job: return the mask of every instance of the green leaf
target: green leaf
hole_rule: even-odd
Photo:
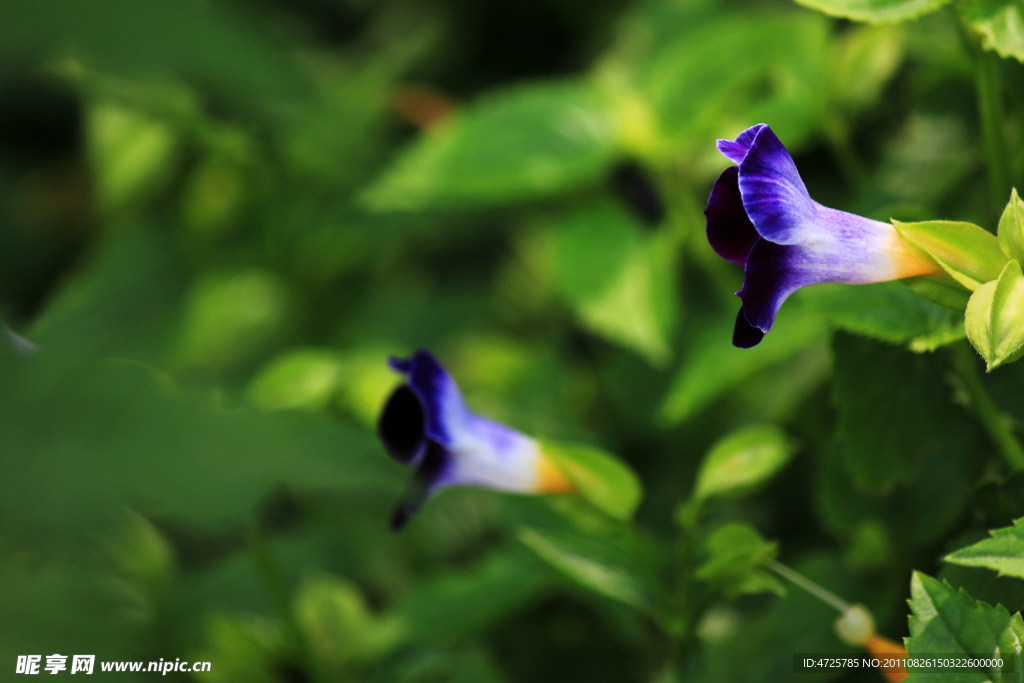
[[[166,123],[114,104],[103,104],[92,107],[87,120],[89,157],[94,171],[98,199],[105,212],[117,209],[155,187],[170,176],[177,142],[175,131]]]
[[[958,8],[966,23],[981,36],[984,48],[995,52],[1002,58],[1013,58],[1024,63],[1024,8],[1018,0],[966,0],[958,4]]]
[[[902,279],[898,281],[924,300],[961,313],[966,309],[970,294],[954,279],[944,274],[924,275]]]
[[[952,409],[948,396],[950,391],[942,378],[945,368],[942,359],[908,353],[901,349],[838,333],[834,339],[835,361],[834,392],[840,415],[840,437],[844,447],[846,465],[858,486],[883,491],[897,482],[910,480],[922,460],[941,449]]]
[[[783,307],[770,335],[766,336],[762,343],[750,349],[738,349],[731,344],[734,315],[703,327],[677,373],[659,411],[661,421],[667,424],[675,424],[693,416],[710,403],[756,373],[779,364],[827,337],[828,330],[825,320],[818,315],[797,304]]]
[[[304,580],[294,600],[295,618],[320,662],[332,669],[338,669],[354,663],[378,660],[406,638],[406,627],[401,619],[393,615],[379,615],[371,611],[358,587],[338,577],[316,576]]]
[[[560,221],[554,238],[553,259],[555,287],[587,328],[608,340],[638,352],[656,367],[663,367],[670,359],[672,334],[676,325],[678,306],[674,292],[675,286],[674,267],[676,251],[672,235],[668,232],[644,236],[634,218],[616,204],[599,203],[566,215]]]
[[[1008,262],[998,280],[981,285],[972,295],[965,314],[965,326],[967,335],[977,351],[986,360],[988,372],[1008,361],[1015,360],[1017,352],[1024,346],[1024,274],[1018,261],[1014,259]]]
[[[853,543],[864,525],[883,524],[895,548],[922,548],[939,541],[959,522],[971,497],[972,487],[970,474],[975,454],[987,447],[964,411],[941,414],[944,423],[941,450],[930,457],[916,472],[909,471],[910,480],[893,486],[882,495],[876,490],[866,489],[855,481],[846,462],[847,454],[843,444],[837,444],[822,456],[814,493],[819,519],[831,533],[850,540],[847,553],[854,551]],[[884,559],[876,555],[872,560]]]
[[[906,21],[934,11],[947,4],[951,0],[797,0],[800,4],[832,16],[871,23],[888,23]]]
[[[963,337],[961,316],[945,308],[924,300],[896,281],[855,286],[836,284],[824,284],[801,290],[801,301],[836,327],[845,331],[891,343],[912,345],[920,339],[953,337],[950,341]]]
[[[518,535],[519,539],[544,561],[575,582],[602,595],[624,603],[642,612],[650,614],[655,612],[654,590],[630,561],[628,556],[589,539],[522,528]]]
[[[13,64],[37,63],[58,54],[71,56],[78,70],[84,65],[116,72],[185,75],[218,90],[226,100],[242,99],[247,104],[257,103],[279,115],[282,103],[302,96],[307,86],[299,60],[274,40],[241,8],[189,3],[167,3],[156,0],[94,0],[88,7],[72,0],[52,0],[46,4],[12,4],[6,7],[0,29],[0,59],[7,73]]]
[[[420,138],[401,154],[392,167],[366,191],[363,200],[374,211],[411,211],[458,208],[512,202],[555,194],[599,181],[614,156],[617,132],[613,119],[599,96],[583,87],[567,83],[529,84],[482,98]]]
[[[824,671],[793,676],[793,652],[824,652],[862,655],[837,640],[832,626],[836,617],[836,611],[805,591],[793,590],[782,600],[767,599],[763,609],[732,611],[733,631],[715,639],[702,638],[702,652],[704,659],[704,675],[697,680],[709,683],[776,683],[793,680],[810,683],[825,683],[838,677],[833,673]],[[839,595],[854,594],[857,584],[848,567],[838,557],[813,551],[792,568],[796,571]],[[876,674],[871,671],[866,680],[871,681]]]
[[[690,500],[679,509],[677,516],[683,519],[692,519],[700,503],[710,497],[734,494],[746,491],[767,480],[787,464],[795,449],[794,443],[781,429],[768,425],[747,427],[724,437],[712,445],[698,473],[696,485]]]
[[[875,105],[881,97],[885,87],[900,65],[903,55],[903,33],[898,26],[856,26],[838,36],[836,48],[836,68],[832,71],[835,94],[840,104],[849,110],[856,110]]]
[[[301,349],[284,354],[275,359],[253,380],[248,389],[248,396],[255,405],[268,410],[302,409],[315,411],[323,408],[330,402],[337,388],[342,370],[341,360],[333,351],[317,349]]]
[[[960,549],[946,556],[944,561],[966,566],[987,568],[998,572],[1000,576],[1011,576],[1024,579],[1024,517],[1014,521],[1014,526],[989,531],[991,538]]]
[[[1024,262],[1024,204],[1021,200],[1015,187],[1011,193],[1011,197],[1005,208],[998,225],[998,241],[1005,255],[1009,258]]]
[[[636,89],[645,102],[649,102],[659,129],[668,141],[660,141],[661,155],[701,154],[708,138],[733,136],[746,126],[765,120],[772,121],[773,129],[792,148],[794,141],[808,138],[823,115],[826,103],[820,92],[828,86],[823,65],[827,60],[829,27],[822,17],[806,13],[742,13],[716,17],[709,21],[677,20],[673,25],[660,18],[645,27],[641,37],[616,52],[606,65],[609,82],[621,78],[623,71],[635,73]],[[651,33],[660,33],[665,37],[648,51],[637,48],[649,44]],[[729,55],[728,59],[707,59],[708,54]],[[622,64],[619,60],[632,57],[636,64]]]
[[[910,637],[905,641],[908,654],[975,655],[1002,658],[1005,670],[969,669],[961,673],[942,675],[941,680],[952,683],[1024,681],[1024,656],[1021,649],[1024,644],[1024,624],[1019,613],[1011,615],[1002,605],[992,606],[976,601],[962,589],[956,591],[950,585],[919,572],[914,572],[911,583],[911,598],[909,602],[912,613],[909,619]],[[936,680],[935,674],[924,668],[916,670],[908,666],[908,683]]]
[[[528,551],[515,544],[506,550],[495,551],[472,568],[449,571],[429,581],[420,583],[403,597],[398,606],[398,612],[410,629],[410,640],[447,644],[465,639],[483,631],[493,624],[541,599],[553,585],[552,573]]]
[[[742,594],[769,592],[784,595],[786,591],[781,581],[764,566],[775,559],[778,553],[777,543],[767,541],[750,525],[743,523],[729,523],[718,528],[707,538],[706,545],[710,557],[696,572],[696,578],[718,585],[730,599]]]
[[[273,272],[261,270],[247,270],[236,272],[212,272],[205,274],[194,283],[188,297],[174,359],[175,364],[181,368],[223,369],[250,358],[281,334],[288,305],[288,294],[285,283]]]
[[[542,451],[552,464],[574,484],[579,494],[599,509],[616,519],[627,520],[631,519],[642,498],[643,493],[640,481],[630,468],[613,456],[595,447],[578,444],[540,441]]]
[[[973,291],[982,284],[998,278],[1007,259],[1000,248],[998,240],[994,235],[971,223],[947,221],[932,221],[916,223],[904,223],[893,219],[892,222],[904,243],[909,249],[924,260],[930,258],[958,282],[968,289]]]

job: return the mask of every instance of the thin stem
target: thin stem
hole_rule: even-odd
[[[971,399],[974,409],[990,438],[1012,470],[1024,470],[1024,449],[1014,434],[1010,425],[1001,413],[985,387],[978,370],[974,352],[965,341],[951,346],[953,363]]]
[[[840,613],[844,613],[850,608],[850,604],[840,598],[833,593],[788,567],[776,561],[771,561],[766,565],[778,574],[839,611]]]
[[[979,111],[993,207],[998,212],[1003,208],[1010,191],[1010,174],[1007,154],[1008,148],[1005,136],[1005,121],[1000,58],[994,53],[977,47],[976,80]]]

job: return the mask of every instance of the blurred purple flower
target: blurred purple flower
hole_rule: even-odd
[[[468,485],[521,493],[551,493],[571,491],[573,486],[545,455],[537,441],[509,427],[471,412],[466,406],[457,385],[441,364],[428,352],[420,350],[407,359],[391,358],[390,366],[405,377],[406,382],[394,390],[386,403],[378,421],[378,433],[386,449],[395,460],[414,469],[413,482],[394,513],[391,524],[394,530],[400,530],[431,495],[445,488]]]
[[[745,267],[744,283],[738,294],[742,302],[734,330],[733,344],[746,349],[759,343],[772,326],[778,310],[787,297],[802,287],[823,283],[866,284],[937,272],[936,266],[918,261],[906,248],[891,225],[822,206],[810,198],[790,154],[766,124],[758,124],[742,132],[735,141],[718,140],[718,150],[737,165],[725,169],[713,185],[706,210],[708,240],[713,249],[724,258]]]

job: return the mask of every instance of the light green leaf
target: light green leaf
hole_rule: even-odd
[[[667,232],[643,236],[636,221],[619,206],[608,203],[601,203],[562,217],[555,235],[553,253],[555,287],[587,328],[608,340],[636,351],[656,367],[663,367],[671,358],[671,341],[677,320],[674,267],[676,253],[673,235]]]
[[[616,143],[616,126],[601,97],[583,87],[566,83],[530,84],[482,98],[413,143],[363,197],[367,206],[376,211],[403,211],[478,206],[519,201],[558,193],[599,181],[613,157]]]
[[[822,317],[798,305],[786,305],[781,311],[772,332],[758,346],[748,349],[735,348],[731,343],[734,320],[733,316],[703,327],[677,373],[660,409],[660,419],[666,424],[675,424],[691,417],[717,398],[756,373],[779,364],[828,336],[828,326]]]
[[[913,343],[920,338],[963,338],[961,315],[923,299],[895,281],[855,286],[838,284],[824,284],[804,289],[800,294],[801,301],[836,327],[845,331],[895,344]]]
[[[904,223],[893,219],[892,222],[904,243],[908,248],[923,260],[930,259],[936,263],[960,284],[973,292],[982,284],[998,278],[1007,259],[1000,248],[997,238],[978,226],[969,223],[948,221],[933,221],[914,223]]]
[[[642,499],[642,486],[638,478],[629,467],[613,456],[597,448],[587,445],[540,441],[541,449],[550,462],[574,484],[580,495],[602,511],[617,519],[629,520]]]
[[[745,127],[764,120],[772,121],[773,130],[792,147],[794,141],[807,138],[824,112],[826,103],[820,92],[828,86],[826,71],[821,67],[826,61],[829,27],[822,17],[807,13],[765,13],[746,12],[717,17],[709,21],[676,20],[677,30],[667,31],[664,18],[644,27],[643,35],[621,52],[635,59],[638,45],[647,45],[651,33],[662,34],[649,53],[643,53],[637,64],[623,65],[613,59],[606,67],[616,77],[619,69],[632,71],[640,94],[651,106],[661,130],[670,143],[662,142],[661,153],[676,156],[688,152],[700,155],[709,137],[733,136]],[[729,59],[706,59],[709,54],[729,55]]]
[[[781,429],[768,425],[747,427],[724,437],[712,446],[698,473],[695,489],[690,499],[677,513],[684,520],[692,519],[700,503],[707,498],[744,492],[767,480],[787,464],[795,449],[794,443]]]
[[[951,0],[797,0],[800,4],[832,16],[871,23],[888,23],[906,21],[934,11],[947,4]]]
[[[981,35],[984,48],[995,52],[1002,58],[1013,58],[1024,63],[1024,8],[1018,0],[966,0],[958,5],[961,14],[968,25]]]
[[[731,598],[743,594],[769,592],[784,595],[786,591],[780,580],[764,566],[775,559],[778,553],[777,543],[766,541],[752,526],[742,523],[730,523],[717,528],[707,539],[706,546],[711,557],[696,571],[697,578],[717,585]]]
[[[406,627],[402,620],[392,615],[379,615],[371,611],[358,587],[338,577],[319,576],[305,579],[298,592],[293,607],[297,621],[319,661],[334,670],[356,663],[376,660],[400,643],[406,635]]]
[[[341,360],[334,351],[317,349],[301,349],[284,354],[273,360],[249,385],[248,396],[253,403],[262,408],[269,410],[303,409],[316,411],[327,405],[337,389],[342,370]]]
[[[1004,210],[999,222],[998,231],[998,241],[1005,255],[1009,258],[1024,262],[1024,204],[1021,200],[1015,188],[1011,191],[1011,197]]]
[[[835,92],[840,104],[850,110],[854,110],[874,105],[879,100],[886,85],[901,63],[903,54],[903,34],[898,26],[856,26],[838,36],[836,48],[836,68],[832,70]]]
[[[170,174],[177,143],[175,132],[165,123],[135,111],[113,104],[100,104],[91,108],[87,121],[89,157],[95,174],[97,196],[102,208],[108,211],[117,209],[155,187]]]
[[[286,639],[278,623],[269,619],[249,618],[231,618],[223,616],[215,616],[209,620],[206,629],[206,644],[197,654],[197,658],[220,663],[216,674],[224,681],[250,681],[254,683],[274,683],[277,679],[273,672],[287,649]]]
[[[990,538],[960,549],[944,557],[946,562],[972,567],[984,567],[998,572],[1000,576],[1011,576],[1024,579],[1024,517],[1014,521],[1014,526],[991,530]]]
[[[1014,259],[1007,263],[998,280],[981,285],[972,295],[965,314],[965,327],[967,335],[977,351],[986,361],[989,371],[1012,359],[1024,343],[1024,279],[1019,262]]]
[[[973,655],[1001,658],[1004,663],[1004,670],[971,669],[955,674],[943,674],[937,679],[934,670],[908,668],[909,676],[906,683],[920,683],[938,680],[951,683],[968,683],[987,681],[998,683],[1024,680],[1024,656],[1021,651],[1024,640],[1024,624],[1019,613],[1011,615],[1002,605],[992,606],[976,601],[962,589],[956,591],[950,585],[919,572],[914,572],[911,583],[911,598],[909,602],[912,612],[909,619],[910,637],[905,640],[908,654]]]
[[[544,561],[575,582],[602,595],[622,602],[644,613],[651,613],[656,609],[651,588],[640,577],[626,555],[621,555],[608,548],[588,539],[578,538],[560,534],[545,533],[532,529],[522,529],[518,535],[520,540]]]
[[[380,360],[394,351],[394,346],[371,344],[344,358],[344,376],[337,386],[338,394],[336,405],[369,429],[374,429],[379,415],[389,395],[401,381],[398,375]]]
[[[276,274],[262,270],[247,270],[238,272],[209,272],[195,282],[188,297],[174,359],[177,366],[190,369],[195,368],[222,369],[248,358],[281,333],[286,316],[288,297],[284,282]]]

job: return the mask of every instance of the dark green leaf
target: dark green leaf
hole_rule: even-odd
[[[738,349],[731,344],[734,316],[719,321],[700,332],[674,379],[660,411],[660,418],[671,425],[691,417],[721,395],[757,372],[781,363],[822,339],[827,330],[827,325],[821,317],[796,304],[782,308],[771,334],[766,336],[762,343],[752,349]]]
[[[552,586],[551,571],[520,547],[516,550],[496,552],[469,570],[448,573],[420,585],[400,602],[398,609],[414,640],[447,643],[468,639],[508,615],[526,608],[544,595]]]
[[[856,286],[835,284],[825,284],[809,288],[801,293],[801,300],[812,310],[820,314],[836,327],[845,331],[895,344],[908,344],[912,350],[934,350],[928,347],[919,349],[931,339],[955,340],[963,337],[963,317],[950,310],[924,300],[896,281]]]
[[[924,459],[939,452],[950,432],[954,409],[949,400],[950,390],[941,377],[945,370],[943,358],[912,354],[901,349],[839,333],[834,339],[835,359],[835,397],[840,413],[840,435],[845,451],[845,463],[858,487],[883,490],[901,481],[909,481]]]

